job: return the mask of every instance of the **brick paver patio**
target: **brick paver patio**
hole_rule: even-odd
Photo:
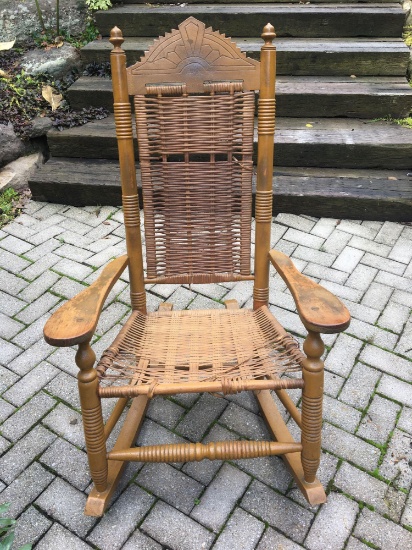
[[[322,219],[282,214],[274,220],[272,245],[290,255],[301,270],[341,297],[353,315],[351,327],[342,335],[324,337],[327,345],[322,464],[319,475],[329,494],[328,503],[318,508],[309,508],[295,487],[281,460],[276,457],[247,461],[176,464],[129,464],[109,511],[100,519],[83,516],[83,508],[90,485],[79,410],[73,349],[53,349],[42,340],[42,329],[51,312],[94,280],[108,260],[125,252],[122,212],[116,207],[86,208],[30,202],[24,213],[0,232],[0,502],[10,502],[12,515],[17,518],[16,545],[35,541],[38,549],[133,549],[298,550],[361,550],[369,547],[394,550],[412,549],[412,498],[408,495],[412,480],[412,227],[403,224]],[[205,394],[153,400],[138,441],[143,444],[242,437],[269,437],[252,397],[242,394],[225,398]],[[151,310],[166,299],[179,308],[220,308],[224,299],[235,298],[243,305],[250,306],[252,290],[248,283],[226,284],[152,286],[148,295]],[[130,308],[126,276],[115,284],[99,322],[94,349],[99,355],[117,333]],[[271,308],[283,325],[301,340],[304,331],[284,282],[272,271]]]

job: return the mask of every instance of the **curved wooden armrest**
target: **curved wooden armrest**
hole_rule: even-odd
[[[85,342],[90,341],[93,335],[104,303],[110,291],[128,264],[128,256],[124,255],[110,262],[104,269],[96,281],[91,285],[72,299],[67,302],[54,313],[47,322],[44,328],[44,336],[46,341],[53,346],[66,347]]]
[[[301,319],[307,330],[322,333],[336,333],[344,330],[350,325],[350,315],[347,309],[338,298],[326,289],[300,273],[289,258],[281,252],[274,250],[269,252],[270,261],[286,283],[295,301],[298,312]]]

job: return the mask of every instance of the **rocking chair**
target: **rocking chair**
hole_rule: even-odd
[[[156,41],[140,61],[127,69],[122,34],[116,26],[111,32],[111,56],[115,119],[119,153],[127,250],[127,255],[112,261],[91,286],[61,307],[48,321],[44,330],[46,342],[55,346],[79,345],[76,358],[81,405],[88,458],[94,486],[88,498],[85,513],[94,516],[103,515],[126,461],[179,462],[207,459],[229,460],[282,455],[304,497],[313,505],[326,502],[325,491],[315,475],[320,461],[321,439],[324,347],[320,333],[337,333],[347,328],[351,317],[341,302],[331,293],[299,273],[286,255],[270,248],[275,110],[275,32],[270,23],[264,27],[260,62],[247,57],[227,38],[191,17],[175,30]],[[150,398],[192,392],[220,392],[228,394],[247,390],[254,391],[274,441],[236,441],[132,447],[144,419]],[[146,311],[145,284],[183,284],[236,282],[254,280],[253,309],[240,309],[235,300],[227,300],[225,309],[173,311],[171,304],[164,303],[156,313]],[[95,355],[90,345],[106,296],[127,266],[129,270],[132,314],[94,369]],[[299,315],[308,332],[302,354],[295,340],[283,329],[268,308],[270,262],[284,280],[293,295]],[[254,268],[251,275],[251,229],[255,91],[260,93],[258,108],[258,144],[255,207],[256,222]],[[130,95],[134,99],[144,205],[145,259],[141,241],[138,190],[135,165]],[[301,429],[301,441],[296,443],[288,430],[271,395],[273,390]],[[132,402],[114,448],[107,452],[106,441],[131,398]],[[104,425],[101,398],[119,398],[110,417]],[[302,388],[302,412],[298,410],[287,393],[288,388]],[[302,379],[287,375],[288,370],[303,370]]]

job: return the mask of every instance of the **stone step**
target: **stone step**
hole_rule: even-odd
[[[278,117],[277,121],[275,161],[277,165],[292,166],[347,168],[412,169],[412,130],[386,121],[367,122],[355,119],[337,118],[284,118]],[[48,133],[48,141],[51,153],[54,157],[67,157],[116,159],[118,156],[113,114],[105,119],[92,122],[80,127],[76,127],[60,132],[54,129]]]
[[[298,167],[294,168],[281,167],[275,169],[273,213],[285,212],[323,217],[342,217],[352,219],[374,220],[407,221],[412,219],[412,179],[405,171],[359,170],[346,170],[307,168]],[[34,200],[79,206],[86,205],[119,205],[121,201],[120,179],[118,162],[111,160],[90,160],[67,158],[53,158],[39,169],[30,180],[30,187]],[[137,169],[139,192],[140,190],[140,173]]]
[[[409,49],[401,38],[389,38],[348,38],[344,39],[330,38],[315,39],[293,38],[279,38],[275,41],[277,49],[277,75],[314,76],[349,76],[353,74],[357,76],[405,76],[410,54]],[[83,65],[94,62],[101,63],[109,61],[110,53],[112,46],[107,38],[89,43],[81,51]],[[137,62],[153,42],[153,38],[147,37],[128,37],[122,46],[125,51],[128,65]],[[258,38],[237,38],[233,39],[249,57],[259,59],[262,40]]]
[[[371,119],[387,117],[398,118],[406,117],[412,110],[412,90],[404,77],[297,77],[279,76],[277,80],[276,88],[277,102],[277,114],[281,117],[353,117]],[[113,105],[112,84],[110,78],[90,77],[81,77],[71,87],[68,92],[69,101],[72,108],[79,109],[90,106],[102,106],[113,112]]]
[[[183,4],[179,5],[125,4],[106,11],[100,11],[96,13],[97,26],[103,36],[109,36],[110,30],[116,24],[122,31],[125,36],[159,36],[178,26],[186,17],[193,16],[226,35],[242,37],[258,37],[268,21],[274,23],[278,37],[400,37],[405,21],[405,12],[399,3],[347,4],[275,4],[271,3],[247,5],[241,4],[220,5],[210,4]]]
[[[215,0],[214,4],[247,4],[251,5],[268,3],[267,0]],[[351,0],[351,4],[359,3],[362,4],[367,4],[371,3],[375,4],[384,3],[382,4],[394,3],[394,0]],[[347,3],[347,0],[312,0],[311,3],[316,4],[343,4]],[[127,0],[127,3],[122,0],[112,0],[112,5],[121,4],[147,4],[147,0]],[[177,5],[182,4],[181,0],[156,0],[156,4]],[[210,4],[210,0],[186,0],[185,4]],[[287,4],[298,4],[302,3],[302,0],[289,0]],[[272,0],[272,4],[284,4],[286,0]]]

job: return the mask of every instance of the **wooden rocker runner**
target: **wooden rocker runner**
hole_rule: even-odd
[[[80,396],[88,458],[94,486],[87,501],[85,514],[102,516],[127,461],[174,462],[208,459],[232,460],[281,454],[305,497],[313,505],[326,502],[325,492],[315,475],[320,461],[323,381],[323,344],[320,333],[336,333],[348,328],[350,317],[347,309],[331,293],[299,273],[285,254],[269,249],[272,214],[272,184],[275,117],[275,31],[270,23],[264,27],[260,62],[246,57],[229,39],[191,17],[170,33],[156,41],[139,62],[126,69],[122,32],[116,27],[111,32],[111,58],[115,116],[119,153],[127,249],[127,255],[110,262],[95,283],[60,308],[47,323],[43,332],[48,343],[57,346],[79,345],[76,358]],[[253,389],[275,441],[237,441],[132,447],[143,421],[149,398],[191,392],[220,392],[226,394]],[[165,302],[156,313],[146,311],[145,284],[175,283],[179,284],[210,283],[254,280],[254,309],[240,309],[235,301],[227,300],[225,309],[198,311],[175,311]],[[107,294],[127,266],[129,270],[132,314],[94,369],[95,355],[90,345]],[[270,263],[274,266],[292,292],[300,318],[308,331],[302,354],[293,338],[281,327],[268,308]],[[251,225],[255,91],[260,93],[258,108],[258,146],[255,215],[256,223],[254,268],[251,274]],[[134,153],[131,105],[128,97],[133,95],[143,190],[146,266],[143,257]],[[269,392],[273,389],[301,430],[301,442],[294,442]],[[106,449],[106,440],[131,399],[132,403],[113,450]],[[103,424],[101,398],[119,398],[109,419]],[[297,409],[288,395],[287,388],[302,388],[302,413]],[[302,369],[302,379],[287,373]]]

